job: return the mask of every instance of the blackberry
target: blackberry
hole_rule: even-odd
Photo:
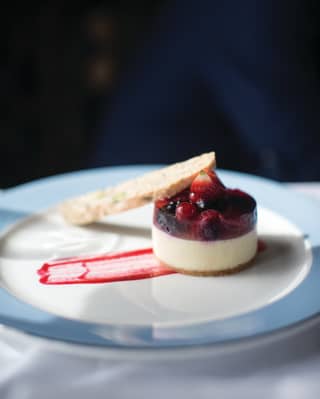
[[[175,214],[176,209],[177,205],[177,202],[170,201],[168,205],[164,207],[165,211],[166,211],[171,214]]]
[[[160,227],[160,229],[170,234],[176,235],[178,232],[178,224],[176,219],[175,216],[171,215],[170,213],[159,210],[155,215],[155,220],[156,224]]]

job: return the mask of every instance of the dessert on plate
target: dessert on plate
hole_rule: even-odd
[[[66,221],[73,224],[84,225],[98,220],[105,216],[138,207],[154,201],[154,213],[152,227],[152,240],[154,253],[161,263],[170,268],[184,273],[198,275],[217,275],[233,273],[247,267],[257,253],[257,208],[255,199],[241,190],[226,188],[213,170],[215,166],[215,152],[209,152],[182,162],[171,165],[117,185],[78,197],[64,202],[60,209]]]

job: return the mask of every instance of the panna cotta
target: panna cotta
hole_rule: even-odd
[[[240,190],[226,188],[213,171],[203,170],[195,179],[189,187],[171,198],[161,199],[155,202],[154,209],[152,232],[153,250],[156,257],[166,266],[183,273],[198,275],[220,275],[234,273],[247,267],[255,256],[257,251],[257,209],[256,202],[252,196]]]

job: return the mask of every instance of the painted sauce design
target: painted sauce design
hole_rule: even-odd
[[[70,284],[85,284],[114,282],[152,278],[176,273],[176,272],[160,264],[160,263],[153,254],[152,248],[145,248],[131,251],[112,253],[97,256],[65,258],[45,263],[38,271],[41,283],[49,285]],[[259,240],[258,245],[258,252],[262,252],[266,249],[266,245],[263,241]]]
[[[65,284],[102,283],[132,280],[136,280],[161,276],[175,273],[174,271],[161,265],[153,254],[152,248],[147,248],[131,251],[112,253],[91,257],[79,257],[62,259],[48,262],[43,265],[38,271],[40,278],[40,282],[44,284]]]

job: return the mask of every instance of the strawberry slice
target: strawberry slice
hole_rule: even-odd
[[[219,184],[224,188],[226,188],[225,186],[214,171],[212,170],[208,170],[206,169],[205,171],[214,183]]]
[[[200,198],[204,200],[214,200],[220,198],[224,193],[224,187],[214,172],[211,171],[209,172],[202,170],[192,183],[190,188],[190,192],[197,195],[194,197]]]

